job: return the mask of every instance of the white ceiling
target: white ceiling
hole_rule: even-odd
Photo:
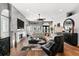
[[[60,19],[64,19],[66,17],[66,13],[70,11],[72,11],[79,5],[76,3],[12,3],[12,5],[14,5],[25,17],[29,20],[34,20],[38,18],[38,14],[40,13],[41,17],[46,18],[46,20],[49,20],[58,21],[56,20],[60,21]]]

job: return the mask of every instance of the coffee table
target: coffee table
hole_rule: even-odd
[[[26,56],[43,56],[48,55],[40,48],[31,48],[33,49],[29,50]]]

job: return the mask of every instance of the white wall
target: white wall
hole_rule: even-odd
[[[24,21],[24,29],[22,30],[24,33],[23,32],[24,35],[25,36],[27,32],[26,27],[27,21],[25,17],[23,16],[25,15],[20,14],[22,13],[18,11],[15,7],[11,5],[11,16],[10,14],[11,18],[10,28],[10,32],[11,36],[10,34],[11,40],[11,45],[14,46],[12,45],[16,42],[12,42],[16,40],[18,41],[18,36],[16,39],[16,36],[21,33],[23,33],[20,31],[18,34],[17,23],[17,18],[23,21]],[[16,34],[17,32],[17,35]]]
[[[26,25],[26,20],[24,16],[25,15],[22,15],[13,5],[11,8],[11,31],[16,31],[17,29],[17,18],[18,18],[23,21],[24,21],[24,25]],[[26,29],[26,26],[24,26],[24,29]]]

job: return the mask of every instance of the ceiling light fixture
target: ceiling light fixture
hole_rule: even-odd
[[[25,10],[28,12],[31,10],[27,9]]]
[[[60,12],[64,11],[62,10],[64,9],[59,9]]]

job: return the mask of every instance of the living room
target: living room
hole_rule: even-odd
[[[72,56],[77,55],[75,56],[79,55],[79,46],[78,48],[79,44],[79,38],[78,34],[79,30],[78,30],[79,28],[78,23],[79,19],[78,21],[79,15],[78,17],[79,13],[78,9],[79,4],[77,3],[63,3],[65,4],[59,3],[40,3],[36,4],[36,3],[31,4],[29,3],[30,4],[20,3],[0,3],[0,8],[1,6],[0,10],[1,18],[1,24],[0,29],[1,27],[0,36],[0,40],[1,38],[0,42],[2,42],[1,44],[1,53],[0,55],[4,55],[4,56],[8,55],[13,56]],[[5,47],[5,51],[4,49],[3,47],[2,49],[3,45]],[[72,49],[71,51],[72,48],[73,50],[75,52],[72,52]],[[66,50],[71,50],[70,52]],[[66,48],[71,48],[69,49]],[[47,6],[49,7],[46,7]],[[6,19],[8,20],[5,20]],[[2,44],[3,43],[5,44]]]

